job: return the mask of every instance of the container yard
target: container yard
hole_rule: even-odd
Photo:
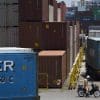
[[[85,100],[87,96],[89,100],[99,99],[100,95],[100,77],[99,58],[100,30],[100,4],[99,0],[74,0],[69,2],[69,0],[0,0],[0,100],[52,100],[67,100],[65,99],[72,100],[79,99]]]

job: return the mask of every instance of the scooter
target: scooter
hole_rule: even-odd
[[[91,86],[91,90],[87,92],[86,89],[84,89],[83,85],[78,85],[78,87],[77,92],[79,97],[85,97],[83,96],[88,97],[91,95],[94,95],[94,97],[99,97],[100,96],[100,92],[99,88],[96,84],[92,83]]]

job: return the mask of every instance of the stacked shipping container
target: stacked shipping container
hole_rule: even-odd
[[[60,77],[55,77],[55,79],[52,78],[54,77],[49,75],[51,74],[48,72],[48,73],[41,70],[39,70],[39,74],[40,75],[40,73],[47,73],[49,76],[47,77],[51,78],[52,81],[48,80],[49,84],[47,85],[50,87],[62,87],[62,85],[69,72],[72,65],[77,52],[78,52],[78,40],[78,33],[79,35],[78,28],[78,22],[65,21],[66,6],[64,2],[59,3],[57,4],[56,0],[1,0],[0,3],[0,29],[0,46],[17,46],[29,48],[33,48],[40,51],[43,50],[57,50],[53,52],[59,52],[60,55],[56,55],[52,53],[48,52],[48,55],[39,55],[39,69],[42,69],[46,65],[47,68],[55,74],[52,74],[57,76],[58,75]],[[53,66],[55,66],[55,63],[53,62],[56,62],[56,68],[53,69]],[[39,76],[39,80],[41,80],[42,74],[41,76]],[[64,50],[63,53],[60,51],[58,50]],[[51,63],[52,67],[49,66],[49,63]],[[42,60],[46,58],[50,60]],[[46,78],[44,78],[44,79],[47,83]],[[60,85],[56,85],[59,83],[60,81]],[[55,21],[60,21],[58,22],[53,22]],[[49,55],[52,54],[52,57]],[[45,56],[45,58],[43,57],[40,56]],[[54,57],[54,59],[51,58]],[[44,83],[44,81],[41,82]],[[44,66],[41,65],[43,64]],[[74,51],[75,49],[75,53]]]
[[[50,50],[50,49],[53,50],[66,50],[68,48],[67,45],[69,42],[68,43],[69,33],[70,35],[69,30],[69,22],[58,22],[60,23],[56,22],[33,22],[35,23],[31,22],[24,22],[19,26],[21,26],[20,29],[19,34],[20,32],[19,36],[20,40],[20,45],[23,47],[31,47],[35,49]],[[37,49],[35,44],[38,44],[38,48]]]
[[[20,10],[20,20],[23,21],[36,21],[34,22],[39,21],[48,21],[49,19],[49,9],[48,0],[23,0],[25,1],[21,0],[20,0],[19,4],[20,4],[19,8],[20,8],[19,12]]]
[[[71,22],[67,21],[67,22],[38,22],[33,23],[31,22],[24,22],[21,24],[20,31],[20,46],[23,47],[29,47],[40,50],[65,50],[67,53],[67,73],[69,73],[70,69],[72,66],[73,63],[77,53],[78,53],[79,47],[79,31],[80,33],[79,28],[79,23],[78,21],[74,22],[75,21]],[[30,38],[27,38],[28,37]],[[70,68],[69,67],[70,65]]]
[[[18,19],[19,15],[18,11],[19,9],[18,8],[19,4],[18,6],[18,0],[0,0],[0,44],[1,48],[3,46],[18,46],[19,42],[18,37]]]

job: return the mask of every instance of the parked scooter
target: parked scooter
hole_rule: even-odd
[[[89,97],[90,95],[94,95],[94,97],[99,97],[100,95],[99,85],[98,87],[97,85],[93,83],[93,80],[91,83],[91,89],[88,88],[88,89],[83,86],[85,85],[78,85],[78,87],[77,92],[79,97],[85,97],[83,96]],[[90,79],[89,75],[87,78],[86,76],[87,80],[91,80]]]
[[[83,85],[78,85],[78,87],[77,92],[79,97],[85,97],[83,96],[88,97],[91,95],[94,95],[94,97],[99,97],[100,95],[99,85],[98,87],[96,84],[92,83],[91,86],[91,90],[90,90],[87,92]]]

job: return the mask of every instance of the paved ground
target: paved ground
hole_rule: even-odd
[[[85,99],[90,100],[100,100],[100,98],[95,98],[94,96],[86,97],[78,97],[77,94],[76,90],[69,90],[65,91],[67,90],[52,89],[50,90],[40,90],[40,94],[39,92],[40,96],[40,100],[87,100]]]

